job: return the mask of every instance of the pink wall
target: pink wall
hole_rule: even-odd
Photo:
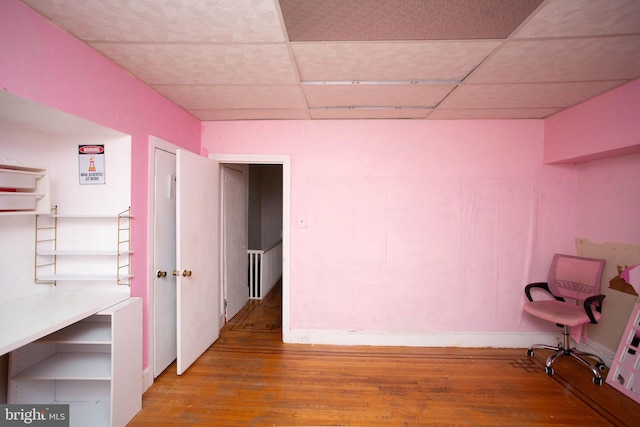
[[[574,166],[543,166],[543,121],[497,121],[434,122],[398,121],[214,122],[204,123],[203,146],[212,154],[287,154],[291,156],[291,329],[394,332],[500,331],[531,330],[535,327],[522,315],[523,283],[545,279],[551,255],[558,251],[574,253],[577,173]],[[307,228],[297,228],[297,216],[307,217]]]
[[[132,246],[135,253],[132,260],[132,271],[136,278],[132,282],[132,295],[145,297],[145,365],[148,358],[146,321],[148,240],[149,157],[148,153],[149,135],[154,135],[196,152],[200,150],[200,122],[84,44],[53,25],[16,0],[2,0],[0,6],[0,87],[4,90],[126,133],[132,136],[132,211],[135,217],[132,229]]]
[[[568,110],[555,115],[545,120],[545,140],[544,163],[556,163],[560,162],[575,163],[636,153],[640,153],[640,80],[636,80]]]
[[[640,245],[640,193],[637,187],[640,182],[640,153],[621,157],[588,162],[578,166],[578,212],[577,221],[578,237],[586,238],[596,243],[613,242]]]
[[[132,135],[132,208],[136,217],[133,230],[133,294],[146,297],[148,278],[148,137],[152,134],[198,153],[201,148],[212,153],[290,154],[291,158],[291,217],[307,216],[308,228],[291,230],[291,325],[293,329],[401,331],[499,331],[532,330],[537,328],[521,315],[523,283],[544,278],[552,252],[575,252],[574,237],[621,238],[636,222],[639,208],[621,183],[638,180],[638,156],[578,166],[543,164],[561,162],[638,151],[640,82],[633,83],[544,121],[489,121],[441,122],[404,121],[232,122],[205,123],[200,147],[201,123],[86,46],[50,24],[16,0],[0,1],[0,85],[2,89]],[[611,221],[610,208],[621,202],[626,209]],[[588,200],[592,188],[605,199],[601,204]],[[637,243],[637,226],[630,238]],[[608,174],[614,164],[616,173]]]

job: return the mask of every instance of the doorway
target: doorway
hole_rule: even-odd
[[[282,337],[284,342],[292,342],[289,323],[290,309],[290,269],[289,265],[290,245],[290,157],[283,155],[243,155],[235,154],[222,155],[210,154],[209,158],[216,160],[221,164],[232,165],[275,165],[281,167],[281,192],[282,198],[281,202],[282,210],[281,230],[282,246]],[[223,254],[221,256],[221,265],[224,264]]]
[[[282,268],[282,174],[282,165],[265,164],[261,165],[222,164],[222,197],[223,279],[225,318],[225,323],[230,320],[252,299],[260,300],[265,297],[276,283],[281,280]]]

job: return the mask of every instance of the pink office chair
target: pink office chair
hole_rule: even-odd
[[[527,351],[528,356],[533,356],[535,348],[557,350],[546,359],[545,372],[549,375],[554,375],[554,370],[551,365],[561,355],[571,356],[590,368],[593,374],[593,382],[598,385],[603,385],[603,380],[599,371],[606,371],[606,366],[602,359],[596,355],[576,350],[570,346],[571,335],[581,337],[582,329],[588,323],[596,324],[601,318],[601,306],[605,296],[600,293],[601,278],[605,260],[556,254],[553,259],[547,282],[537,282],[526,285],[525,292],[528,302],[524,305],[524,309],[527,313],[547,321],[552,322],[563,328],[563,341],[557,347],[541,344],[532,345]],[[532,290],[537,288],[542,289],[550,294],[554,299],[541,300],[533,301]],[[591,362],[586,358],[595,359],[595,364]]]

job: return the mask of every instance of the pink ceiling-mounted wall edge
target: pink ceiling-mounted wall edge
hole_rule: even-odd
[[[640,80],[636,80],[551,117],[545,119],[544,154],[544,164],[561,163],[577,163],[626,155],[640,153],[640,84]]]

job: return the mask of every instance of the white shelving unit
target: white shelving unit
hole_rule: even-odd
[[[140,298],[128,298],[123,301],[11,352],[9,360],[9,403],[24,404],[57,404],[64,403],[70,405],[70,425],[80,427],[88,425],[117,427],[126,425],[141,408],[142,380],[142,303]]]
[[[47,169],[11,164],[0,163],[0,215],[4,215],[29,214],[47,212],[50,204],[49,199],[49,187]]]
[[[53,207],[50,213],[36,215],[35,282],[55,284],[59,281],[76,282],[109,282],[128,286],[132,277],[130,269],[130,237],[131,214],[129,209],[114,215],[94,215],[58,214],[57,207]],[[91,232],[101,231],[91,245],[82,244],[72,240],[62,244],[64,229],[67,234],[76,234],[81,237]],[[73,260],[73,269],[61,270],[71,265]],[[64,245],[74,245],[76,248],[65,248]]]

